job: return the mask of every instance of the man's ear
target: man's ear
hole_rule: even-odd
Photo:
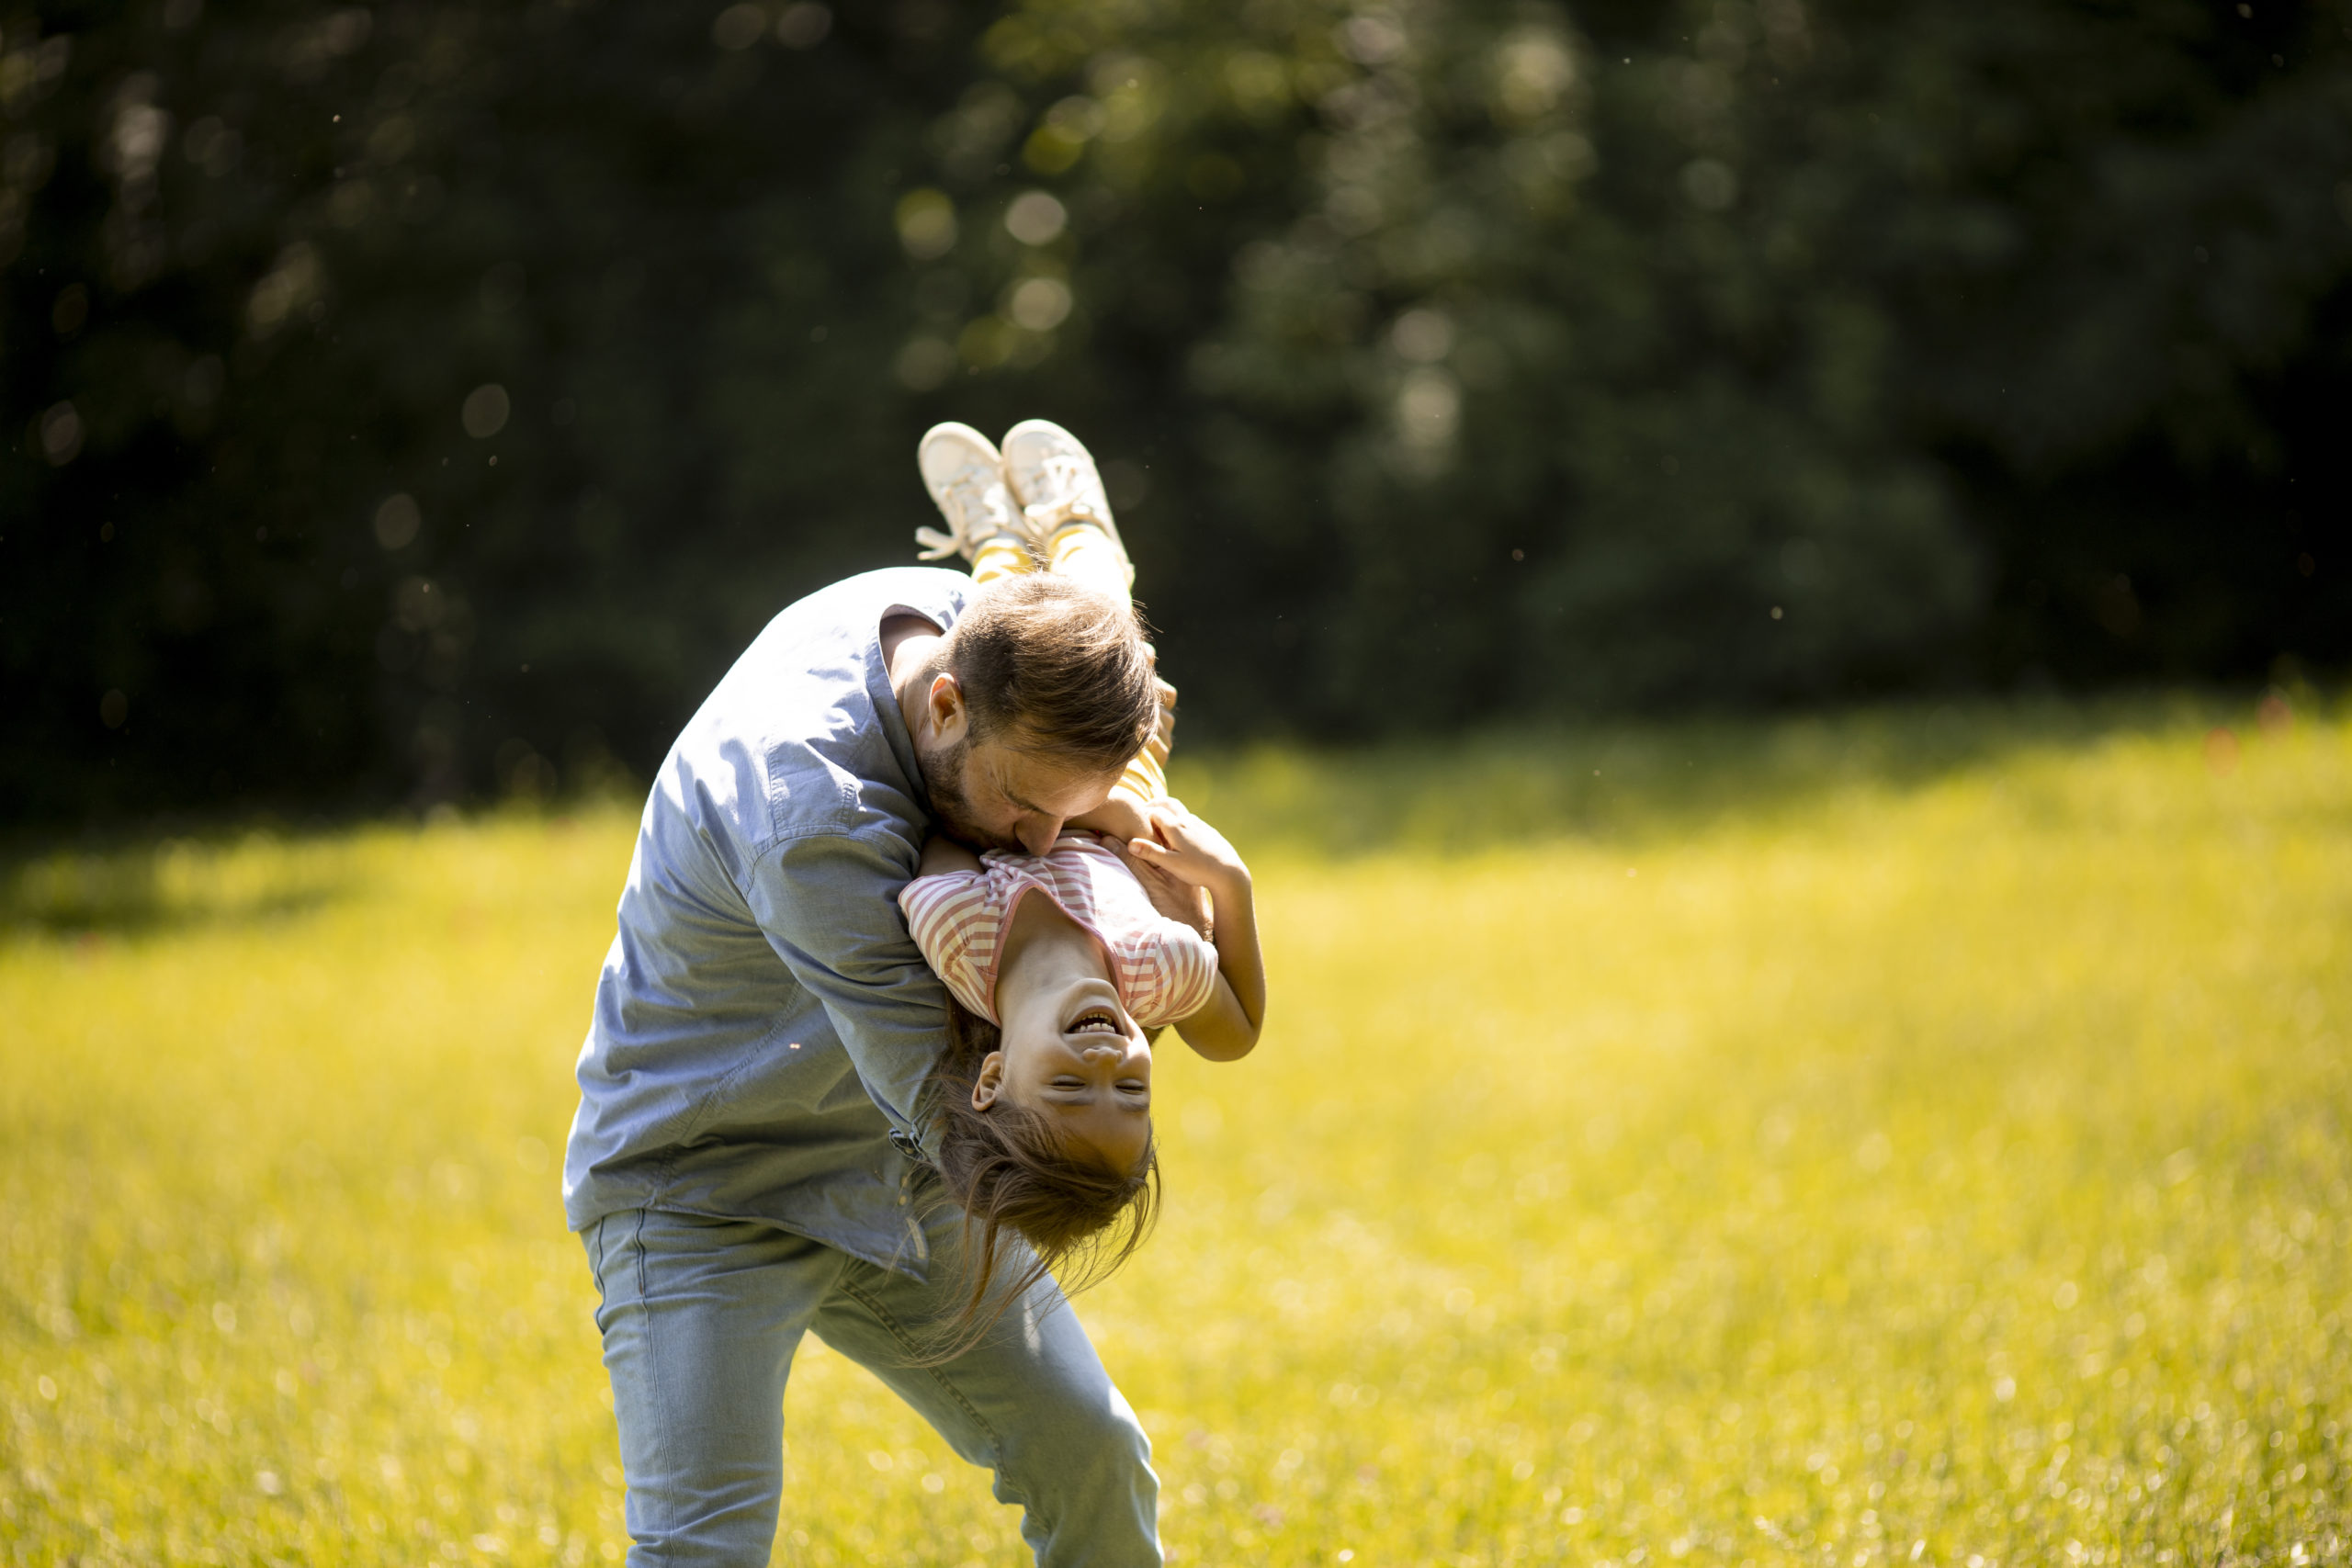
[[[957,679],[953,673],[944,671],[935,673],[926,694],[926,710],[931,725],[933,744],[942,747],[952,747],[963,739],[968,728],[969,716]]]
[[[1002,1051],[989,1052],[984,1058],[972,1092],[971,1102],[975,1111],[987,1111],[1003,1092],[1005,1060]]]

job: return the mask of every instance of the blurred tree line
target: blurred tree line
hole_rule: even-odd
[[[651,765],[708,683],[775,607],[841,573],[905,559],[927,511],[911,450],[932,421],[1060,417],[1102,456],[1193,734],[1353,734],[1610,708],[1800,702],[1902,689],[2264,675],[2284,657],[2327,670],[2352,655],[2352,498],[2337,449],[2352,382],[2352,8],[2309,3],[1764,0],[1040,0],[625,6],[607,0],[391,0],[375,6],[140,0],[0,7],[0,810],[22,822],[243,801],[379,803],[558,788]]]

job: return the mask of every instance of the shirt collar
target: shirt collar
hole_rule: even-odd
[[[912,737],[908,728],[883,655],[880,637],[882,622],[899,613],[918,615],[948,630],[953,627],[965,604],[961,595],[952,594],[943,583],[938,592],[896,597],[877,610],[867,631],[865,649],[866,686],[887,743],[910,788],[907,794],[930,816],[930,796]],[[948,576],[944,571],[929,575]]]

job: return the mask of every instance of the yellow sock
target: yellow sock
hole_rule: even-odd
[[[984,585],[1004,578],[1031,574],[1037,569],[1025,545],[1012,534],[1000,534],[981,542],[976,548],[972,562],[972,575],[977,585]]]
[[[1131,593],[1134,571],[1123,550],[1099,525],[1083,520],[1063,524],[1052,536],[1046,547],[1049,570],[1124,599]]]
[[[1123,550],[1102,528],[1089,520],[1076,519],[1064,524],[1052,534],[1047,546],[1047,569],[1124,600],[1131,594],[1134,571]],[[1162,762],[1148,749],[1130,761],[1114,791],[1146,807],[1168,795]]]

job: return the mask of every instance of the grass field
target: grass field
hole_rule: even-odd
[[[1772,727],[1654,728],[1322,760],[1276,752],[1181,768],[1179,787],[1252,855],[1266,914],[1275,1017],[1256,1057],[1220,1068],[1163,1052],[1160,1099],[1169,1218],[1137,1263],[1079,1308],[1156,1438],[1171,1556],[1187,1564],[1798,1563],[2346,1562],[2352,1549],[2352,715],[2306,696],[2294,712],[2213,706],[1893,712]],[[583,1260],[554,1190],[577,1051],[634,820],[609,809],[52,854],[15,864],[0,938],[0,1555],[12,1563],[611,1562],[623,1546],[616,1452]],[[1012,1519],[876,1382],[811,1342],[792,1386],[782,1562],[951,1565],[1022,1561]]]

